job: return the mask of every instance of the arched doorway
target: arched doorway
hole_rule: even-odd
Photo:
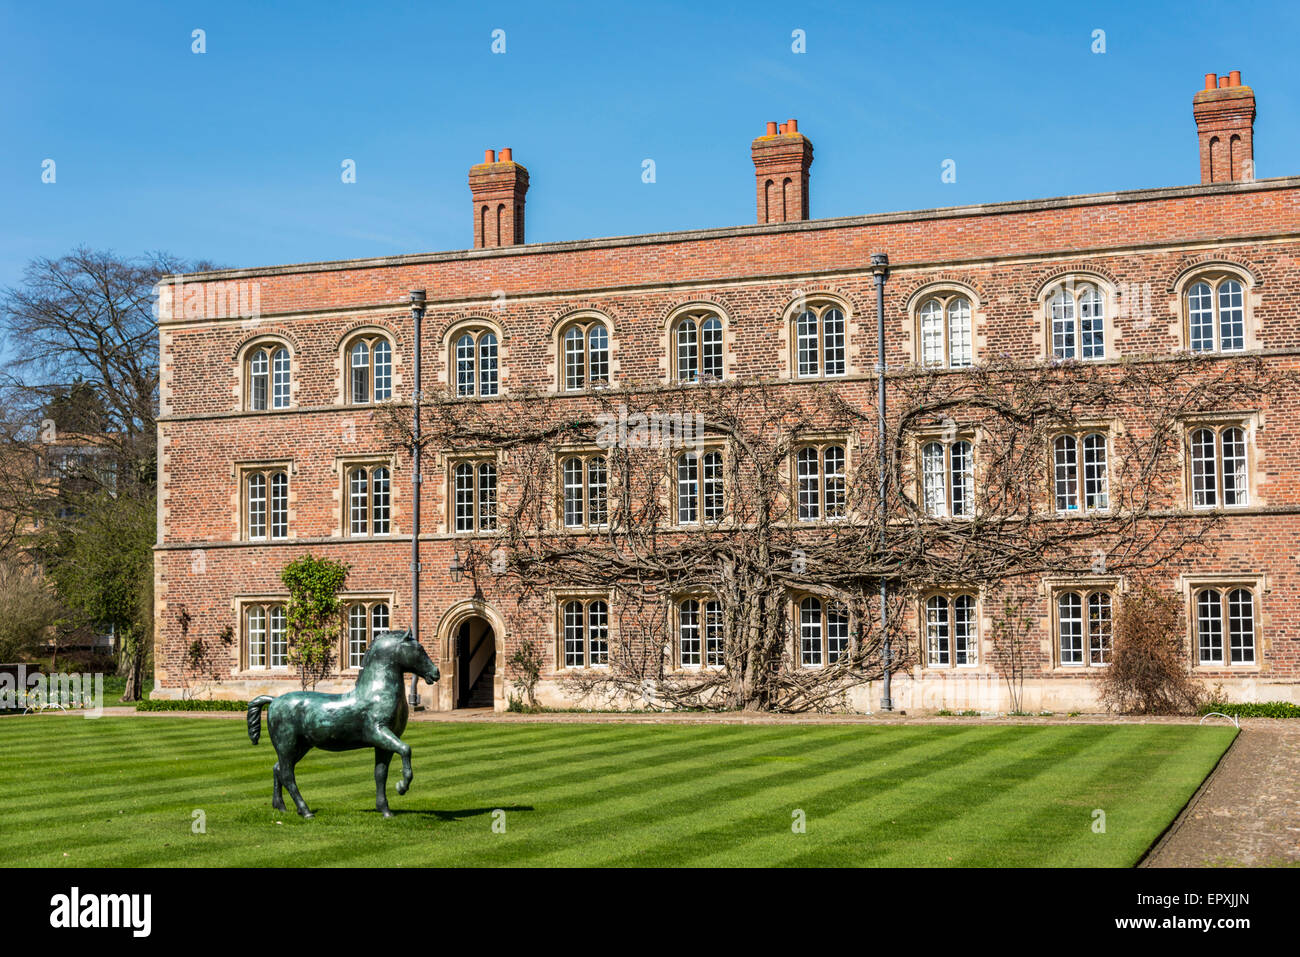
[[[496,652],[497,637],[491,624],[480,615],[467,616],[456,628],[452,642],[452,652],[455,662],[455,675],[454,708],[490,708],[494,706],[495,675],[498,666]]]
[[[444,612],[437,627],[438,664],[442,675],[436,696],[438,710],[448,710],[470,706],[505,709],[504,658],[505,623],[492,604],[476,598],[456,603]]]

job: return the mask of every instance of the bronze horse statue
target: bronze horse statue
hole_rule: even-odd
[[[399,737],[407,725],[408,707],[403,692],[403,674],[413,672],[431,684],[440,678],[439,670],[409,630],[380,632],[365,654],[354,690],[340,695],[296,690],[279,696],[262,695],[250,700],[247,713],[248,735],[255,746],[260,738],[262,709],[267,709],[267,725],[278,760],[273,769],[272,807],[285,811],[282,788],[287,788],[302,818],[314,816],[299,792],[294,773],[295,766],[313,746],[332,752],[374,747],[377,810],[387,818],[394,816],[387,802],[386,787],[389,765],[395,753],[402,756],[403,774],[396,791],[405,795],[412,779],[411,748]]]

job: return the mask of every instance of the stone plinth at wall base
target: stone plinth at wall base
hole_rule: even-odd
[[[905,674],[894,675],[891,690],[894,714],[905,711],[912,715],[972,711],[990,715],[1005,714],[1013,710],[1005,679],[987,673],[957,673],[915,677]],[[1104,712],[1096,681],[1086,678],[1025,678],[1021,711],[1032,714],[1048,711],[1056,714]],[[552,679],[540,681],[536,690],[538,704],[545,708],[596,711],[654,711],[653,699],[627,693],[576,695],[562,680]],[[191,688],[155,687],[151,696],[158,699],[184,699],[249,700],[261,694],[276,696],[300,689],[299,682],[286,680],[236,679]],[[1286,701],[1300,705],[1300,682],[1270,682],[1257,677],[1203,679],[1206,694],[1232,702]],[[873,681],[847,691],[841,714],[889,714],[881,709],[882,682]],[[441,681],[432,687],[420,682],[421,708],[431,711],[451,711],[453,689]],[[355,687],[354,677],[320,681],[313,690],[328,693],[343,693]],[[506,712],[514,688],[498,678],[493,711]],[[404,685],[404,694],[409,692],[409,677]]]
[[[919,678],[902,674],[894,676],[892,692],[894,710],[923,714],[944,710],[953,712],[974,711],[986,714],[1006,713],[1012,710],[1011,696],[1005,679],[991,673],[956,673],[926,674]],[[1099,696],[1099,683],[1093,678],[1037,678],[1025,677],[1020,710],[1026,713],[1099,713],[1106,710]],[[1300,703],[1300,684],[1289,682],[1271,683],[1257,677],[1244,677],[1201,680],[1207,694],[1235,702],[1258,702],[1276,700]],[[879,706],[878,682],[873,704]]]
[[[155,686],[150,695],[154,699],[179,700],[189,697],[198,700],[249,700],[260,695],[278,696],[293,691],[302,690],[299,681],[249,679],[232,679],[216,684],[193,686],[188,689]],[[318,682],[312,690],[324,693],[343,693],[355,687],[355,678],[341,679],[328,679]]]

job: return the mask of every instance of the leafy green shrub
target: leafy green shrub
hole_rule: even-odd
[[[145,699],[136,702],[136,710],[150,712],[178,711],[231,712],[245,712],[249,706],[247,701],[203,699]]]
[[[1199,714],[1204,715],[1216,712],[1239,718],[1300,718],[1300,705],[1282,701],[1270,701],[1268,702],[1240,703],[1230,702],[1210,702],[1202,705],[1198,710]]]
[[[280,577],[290,593],[285,612],[289,661],[298,669],[303,689],[310,689],[329,672],[342,623],[342,606],[338,596],[347,578],[349,566],[327,559],[320,559],[307,554],[286,565]]]

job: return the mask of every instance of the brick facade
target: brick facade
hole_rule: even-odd
[[[373,405],[349,403],[350,347],[358,341],[391,343],[391,399],[409,402],[413,328],[407,291],[428,290],[423,343],[425,391],[452,388],[454,343],[464,329],[496,336],[502,396],[536,391],[561,417],[590,399],[560,391],[561,327],[574,316],[600,316],[610,335],[610,378],[624,389],[671,387],[669,323],[693,304],[722,318],[724,377],[769,380],[795,396],[815,386],[794,375],[792,308],[801,301],[834,302],[846,317],[845,371],[830,386],[865,408],[874,408],[877,358],[871,253],[886,252],[892,265],[885,298],[890,377],[916,375],[922,347],[918,308],[932,291],[958,295],[969,302],[973,360],[1044,363],[1053,350],[1046,295],[1063,280],[1092,283],[1106,302],[1106,367],[1163,360],[1189,350],[1188,290],[1203,277],[1229,277],[1242,286],[1243,344],[1210,364],[1260,360],[1271,368],[1300,370],[1300,178],[1206,177],[1202,185],[814,221],[806,220],[811,143],[791,124],[753,142],[760,222],[758,226],[523,246],[524,169],[508,157],[473,168],[474,250],[189,275],[175,279],[161,333],[162,411],[159,427],[159,536],[156,554],[156,695],[201,693],[234,698],[293,686],[291,674],[249,668],[246,608],[283,595],[279,571],[307,551],[350,563],[349,597],[388,607],[394,628],[410,622],[410,456],[394,448]],[[1185,595],[1189,612],[1200,587],[1242,588],[1255,599],[1256,661],[1251,665],[1199,666],[1189,618],[1188,659],[1198,676],[1239,698],[1300,700],[1300,481],[1300,394],[1290,390],[1259,408],[1226,410],[1249,420],[1249,505],[1231,510],[1210,552],[1162,570],[1169,588]],[[445,569],[475,541],[487,548],[492,536],[452,532],[448,513],[449,473],[456,449],[426,456],[422,500],[421,638],[444,673],[431,705],[456,706],[454,635],[464,620],[485,618],[496,642],[495,705],[504,708],[507,692],[501,663],[524,636],[540,639],[546,659],[543,700],[561,702],[555,597],[518,598],[489,581],[453,583]],[[1090,588],[1085,575],[1075,582],[1044,580],[1036,584],[1041,641],[1026,681],[1028,709],[1094,709],[1089,669],[1064,667],[1056,651],[1053,596],[1064,587]],[[1006,708],[987,650],[973,669],[940,671],[921,662],[895,681],[896,705],[915,708]],[[347,532],[348,469],[357,464],[389,470],[391,526],[383,537],[356,538]],[[286,475],[288,534],[283,541],[248,541],[247,473]],[[285,407],[250,410],[249,356],[285,348],[291,372]],[[186,647],[198,635],[210,640],[229,630],[230,644],[214,641],[222,681],[214,685],[186,675]],[[255,285],[259,315],[245,318],[217,306],[214,292]],[[793,203],[777,216],[764,184],[789,178]],[[979,595],[979,640],[985,642],[997,594]],[[1189,511],[1186,488],[1170,486],[1167,507]],[[875,708],[880,688],[871,686],[852,699],[857,708]],[[483,232],[488,192],[504,218]],[[503,497],[512,483],[507,459],[498,474]],[[1125,583],[1106,581],[1120,601]]]

